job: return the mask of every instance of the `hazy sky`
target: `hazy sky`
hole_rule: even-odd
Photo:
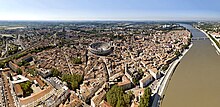
[[[0,0],[0,20],[220,20],[220,0]]]

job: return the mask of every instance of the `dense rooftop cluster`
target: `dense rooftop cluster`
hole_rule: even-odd
[[[0,48],[6,53],[12,48],[7,45],[11,43],[16,44],[20,50],[11,55],[4,54],[0,60],[1,78],[4,81],[0,84],[9,84],[0,86],[0,90],[11,91],[11,95],[1,94],[10,97],[7,99],[0,100],[0,104],[5,105],[13,105],[17,107],[43,106],[52,107],[56,106],[63,107],[83,106],[102,107],[109,107],[118,105],[127,107],[128,106],[136,107],[139,105],[144,105],[145,97],[152,97],[155,93],[159,85],[157,83],[164,74],[171,63],[180,56],[183,51],[190,45],[190,32],[184,28],[176,24],[171,24],[131,22],[91,22],[85,23],[81,22],[69,23],[48,23],[44,24],[29,24],[22,28],[16,28],[12,29],[9,27],[0,31],[0,35],[18,35],[20,36],[6,37],[11,39],[1,39],[0,43],[5,45]],[[117,92],[124,97],[115,98],[114,92]],[[104,52],[106,54],[99,54]],[[144,91],[147,86],[148,88]]]

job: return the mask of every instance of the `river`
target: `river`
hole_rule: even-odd
[[[195,40],[197,41],[193,41],[193,45],[192,47],[184,57],[181,61],[179,65],[177,67],[173,75],[165,92],[165,95],[162,103],[162,107],[220,107],[220,56],[217,55],[216,50],[211,44],[211,40]],[[203,37],[206,35],[205,34],[189,25],[182,25],[184,26],[188,29],[190,30],[194,37]]]

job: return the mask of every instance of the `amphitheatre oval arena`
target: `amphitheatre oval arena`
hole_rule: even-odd
[[[111,47],[110,43],[104,42],[94,42],[96,43],[91,43],[89,47],[89,51],[94,54],[96,55],[105,56],[111,54],[111,53],[113,50],[112,45]]]

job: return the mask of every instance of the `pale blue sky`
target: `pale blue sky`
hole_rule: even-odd
[[[220,20],[220,0],[0,0],[0,20]]]

